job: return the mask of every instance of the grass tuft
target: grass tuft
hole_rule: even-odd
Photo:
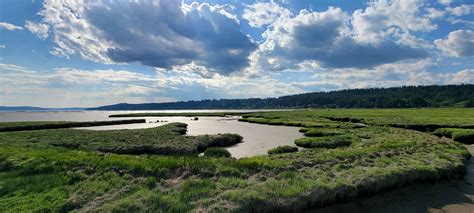
[[[204,153],[204,156],[211,157],[219,157],[227,158],[231,157],[231,155],[229,151],[223,148],[222,148],[210,147],[212,148],[208,148]]]
[[[350,146],[352,142],[352,137],[343,135],[345,136],[337,136],[315,137],[310,137],[300,138],[295,140],[295,144],[298,146],[306,148],[334,148],[341,147]]]
[[[298,150],[298,148],[293,146],[281,146],[268,150],[268,154],[272,155],[275,154],[290,153],[299,151]]]

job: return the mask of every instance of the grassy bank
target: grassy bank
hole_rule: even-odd
[[[22,145],[35,144],[35,146],[51,146],[71,148],[89,151],[90,150],[97,150],[103,152],[109,152],[123,154],[190,154],[202,152],[208,147],[221,147],[230,146],[242,142],[242,137],[234,134],[205,135],[201,136],[185,136],[187,124],[182,123],[173,123],[159,127],[144,129],[118,130],[103,131],[68,129],[58,129],[31,131],[13,132],[7,132],[0,134],[0,144],[20,144]]]
[[[451,138],[456,141],[468,144],[474,144],[474,129],[466,129],[448,128],[440,128],[433,132],[433,134],[446,137]]]
[[[127,124],[142,123],[146,123],[146,119],[130,119],[126,120],[118,120],[102,121],[80,122],[22,122],[14,122],[0,123],[0,132],[21,131],[39,130],[48,129],[70,128],[77,127],[88,127],[97,126],[114,125]]]
[[[310,128],[315,127],[339,127],[345,126],[352,128],[362,128],[366,125],[395,127],[433,133],[438,129],[444,128],[455,129],[465,129],[461,141],[465,143],[472,143],[472,133],[465,133],[471,131],[468,129],[474,129],[474,108],[433,108],[431,109],[318,109],[290,111],[286,113],[274,112],[262,112],[243,115],[242,121],[273,125],[279,125],[298,126]],[[332,123],[337,122],[337,124]]]
[[[325,205],[366,195],[412,183],[462,178],[466,171],[463,163],[471,156],[462,145],[449,139],[422,132],[380,125],[365,126],[326,119],[312,111],[254,113],[246,115],[245,119],[261,122],[266,121],[286,125],[307,126],[306,132],[314,132],[308,137],[318,141],[323,138],[350,137],[350,144],[333,147],[317,146],[294,152],[294,148],[275,149],[276,154],[238,159],[220,157],[227,155],[220,149],[215,149],[210,156],[197,157],[193,152],[184,152],[177,155],[154,155],[138,153],[117,154],[100,152],[101,147],[130,147],[136,144],[169,147],[187,147],[183,150],[197,150],[203,140],[206,146],[228,146],[235,136],[228,135],[191,137],[182,135],[185,126],[177,123],[149,129],[117,131],[94,131],[61,129],[0,133],[0,211],[65,211],[69,210],[84,211],[161,211],[165,212],[210,211],[292,211]],[[79,146],[57,146],[58,142],[79,144]],[[473,124],[468,121],[460,124]]]

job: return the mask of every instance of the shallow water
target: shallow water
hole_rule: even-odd
[[[188,135],[197,135],[227,133],[234,133],[243,136],[243,143],[227,148],[233,157],[240,158],[266,154],[269,149],[284,145],[290,145],[294,146],[294,140],[303,136],[303,134],[298,132],[299,128],[295,127],[275,126],[256,124],[244,122],[238,122],[236,117],[227,118],[219,117],[199,117],[198,121],[192,120],[192,117],[142,117],[120,118],[110,118],[107,116],[114,114],[148,112],[168,112],[172,113],[181,112],[217,112],[221,111],[230,112],[240,112],[261,111],[263,110],[184,110],[180,111],[176,110],[170,110],[166,111],[63,111],[55,112],[51,111],[31,112],[0,112],[0,122],[11,121],[92,121],[132,119],[143,118],[147,120],[147,123],[86,127],[77,129],[102,130],[108,130],[131,129],[150,128],[167,124],[174,122],[188,123]],[[166,122],[156,122],[157,120]]]
[[[86,111],[80,110],[82,111],[0,111],[0,122],[28,121],[94,121],[113,120],[136,119],[132,117],[128,118],[126,117],[112,118],[107,117],[113,114],[140,113],[179,113],[202,112],[247,112],[270,111],[286,111],[284,110],[157,110],[135,111]]]
[[[138,124],[115,125],[79,128],[76,129],[103,130],[149,128],[164,125],[173,122],[178,122],[187,123],[188,135],[199,135],[225,133],[234,133],[243,136],[243,143],[227,148],[233,157],[240,158],[266,154],[269,149],[284,145],[294,145],[294,140],[303,136],[298,127],[272,126],[237,121],[238,117],[225,118],[221,117],[199,117],[199,120],[195,121],[190,117],[144,117],[148,123]],[[165,122],[151,123],[148,122],[156,122],[157,120]]]
[[[474,158],[473,156],[467,164],[467,174],[463,180],[455,181],[444,181],[433,183],[424,183],[416,184],[387,192],[378,194],[372,197],[363,198],[355,201],[331,206],[313,211],[311,212],[322,212],[326,213],[339,212],[363,213],[370,212],[436,212],[463,213],[474,213]],[[474,145],[466,145],[466,146],[474,157]]]

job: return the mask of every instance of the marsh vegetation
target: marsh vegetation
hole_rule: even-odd
[[[465,163],[471,156],[463,145],[447,137],[436,136],[450,134],[454,139],[454,132],[463,130],[462,135],[471,134],[468,130],[474,123],[474,109],[421,109],[417,110],[303,110],[287,112],[260,112],[243,114],[242,121],[275,125],[301,126],[306,136],[295,141],[296,145],[309,147],[293,153],[296,147],[281,147],[271,150],[271,154],[237,159],[229,158],[223,147],[231,146],[242,141],[242,137],[234,134],[191,136],[186,135],[186,124],[173,123],[149,129],[98,131],[70,129],[54,129],[0,133],[0,211],[89,211],[154,211],[177,212],[196,210],[279,211],[313,208],[377,193],[384,190],[413,183],[462,178],[466,173]],[[424,132],[397,127],[415,125],[429,125]],[[437,130],[431,127],[454,129]],[[203,157],[197,155],[201,152],[205,152]]]

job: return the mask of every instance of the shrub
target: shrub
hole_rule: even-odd
[[[231,155],[229,151],[223,148],[220,148],[213,147],[206,149],[206,151],[204,152],[204,156],[211,157],[222,157],[227,158],[231,157]]]
[[[181,135],[185,135],[187,132],[187,124],[183,123],[175,123],[174,126],[175,124],[176,128],[172,130],[172,131],[177,133]]]
[[[293,146],[281,146],[268,150],[268,154],[275,154],[288,153],[297,152],[298,150],[298,148]]]
[[[299,129],[300,134],[301,133],[305,133],[309,131],[311,129],[307,128],[303,128]]]
[[[334,137],[312,137],[300,138],[296,140],[295,139],[295,144],[298,146],[306,148],[335,148],[345,146],[350,146],[352,142],[352,141],[351,137],[347,136],[336,136]]]
[[[156,186],[156,178],[151,176],[149,178],[148,176],[145,180],[145,183],[144,183],[147,188],[152,189]]]
[[[209,145],[207,146],[220,147],[226,147],[234,145],[242,142],[243,141],[243,137],[237,134],[234,134],[226,133],[224,134],[220,134],[212,136],[211,137],[209,140]]]
[[[342,134],[339,132],[334,130],[320,129],[307,129],[304,133],[305,136],[310,137],[317,137],[330,136]]]

